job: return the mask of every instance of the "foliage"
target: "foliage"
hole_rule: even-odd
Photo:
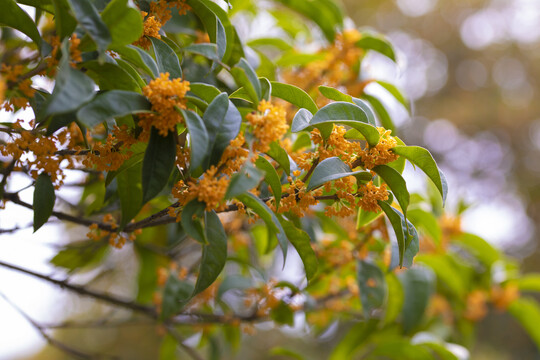
[[[72,273],[100,267],[114,249],[131,246],[139,260],[137,300],[126,301],[62,281],[60,286],[150,318],[168,333],[162,342],[164,355],[178,347],[197,359],[197,352],[180,339],[201,333],[198,349],[226,342],[233,348],[241,332],[251,334],[259,322],[271,322],[277,326],[306,326],[319,335],[336,322],[352,326],[331,353],[329,358],[458,358],[457,344],[468,346],[474,324],[486,315],[489,304],[516,317],[537,343],[540,336],[532,321],[540,314],[536,302],[519,296],[519,291],[539,291],[536,277],[520,276],[516,265],[478,236],[461,232],[459,214],[451,215],[442,211],[447,192],[446,180],[428,150],[405,144],[398,135],[384,100],[367,91],[373,86],[381,86],[408,111],[410,103],[393,84],[363,77],[362,68],[374,52],[396,62],[396,52],[384,35],[344,27],[343,11],[330,0],[277,1],[260,10],[254,2],[232,1],[228,10],[209,0],[141,1],[18,1],[36,8],[32,19],[12,0],[8,0],[1,21],[3,45],[6,49],[0,73],[4,110],[13,112],[30,107],[36,119],[2,123],[2,207],[9,203],[33,209],[35,232],[53,218],[89,227],[88,240],[69,243],[50,262]],[[274,18],[279,36],[256,38],[243,44],[234,25],[236,17],[253,18],[262,12]],[[87,173],[78,207],[71,213],[62,212],[58,199],[70,170]],[[410,195],[403,174],[406,160],[427,175],[432,196]],[[34,200],[30,205],[9,189],[15,172],[33,178]],[[300,281],[277,281],[274,277],[285,278],[281,270],[297,252],[306,276]],[[320,47],[316,52],[304,52],[296,41],[303,37]],[[38,77],[55,83],[51,93],[36,85]],[[272,353],[302,358],[289,349],[276,348]]]

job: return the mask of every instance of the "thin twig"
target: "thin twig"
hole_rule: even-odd
[[[183,343],[184,341],[183,337],[178,333],[174,327],[169,324],[166,327],[166,328],[169,334],[176,340],[178,344],[189,356],[195,360],[204,360],[195,350],[188,346]]]

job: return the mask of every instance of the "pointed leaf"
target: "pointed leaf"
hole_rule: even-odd
[[[137,164],[118,173],[116,177],[117,185],[117,191],[120,201],[122,213],[120,228],[122,228],[130,222],[139,212],[143,205],[142,200],[143,197],[141,173],[142,173],[142,162],[138,162]]]
[[[317,257],[311,245],[311,240],[309,235],[304,231],[298,228],[291,222],[280,218],[280,222],[289,240],[295,248],[299,255],[303,263],[307,280],[311,280],[317,272],[318,266],[318,262]]]
[[[280,98],[300,108],[303,108],[314,114],[318,111],[318,107],[312,98],[303,90],[293,85],[273,81],[271,82],[272,88],[272,96]]]
[[[333,129],[332,122],[338,120],[352,120],[365,123],[369,123],[368,115],[365,110],[355,104],[344,102],[334,102],[323,107],[314,115],[310,122],[310,126],[315,126],[320,130],[323,137],[327,139]]]
[[[178,57],[172,48],[163,41],[159,39],[153,37],[149,37],[153,45],[155,57],[158,67],[160,73],[170,73],[170,79],[182,78],[182,70],[180,66],[180,62]]]
[[[393,61],[396,62],[396,58],[394,49],[391,43],[387,39],[380,35],[366,32],[363,32],[361,38],[357,41],[355,45],[360,48],[367,50],[372,50],[377,52],[388,57]]]
[[[407,213],[407,209],[409,205],[410,195],[407,189],[405,180],[403,178],[396,170],[388,166],[384,165],[377,165],[372,170],[380,176],[389,187],[393,193],[399,204],[406,219]]]
[[[367,171],[360,171],[352,172],[349,166],[337,157],[330,157],[320,162],[316,167],[309,181],[307,188],[308,191],[320,186],[327,182],[349,176],[357,176],[368,181],[372,178],[371,174]]]
[[[42,41],[40,34],[32,18],[12,0],[6,0],[2,2],[2,11],[0,11],[0,26],[8,26],[20,31],[26,35],[38,45],[38,49],[40,49]]]
[[[261,99],[262,94],[261,89],[260,83],[256,74],[256,73],[249,63],[243,58],[231,69],[231,74],[232,74],[237,84],[245,89],[250,98],[253,103],[258,104]]]
[[[152,127],[149,141],[143,161],[142,174],[143,204],[155,197],[165,186],[174,167],[176,156],[176,131],[171,131],[164,137],[159,135],[159,131]]]
[[[192,238],[198,241],[199,243],[204,244],[207,242],[205,233],[200,221],[193,218],[200,218],[203,216],[204,212],[206,206],[204,202],[200,202],[196,198],[185,205],[182,210],[181,217],[181,223],[184,231]]]
[[[291,165],[289,157],[285,149],[284,149],[275,141],[270,144],[270,149],[267,153],[270,157],[276,161],[285,172],[288,175],[290,175]]]
[[[191,172],[203,165],[204,159],[208,156],[210,145],[208,134],[203,121],[199,115],[191,111],[181,111],[185,120],[190,136],[190,170]]]
[[[52,214],[56,197],[55,196],[55,191],[50,177],[47,173],[43,173],[38,176],[35,185],[33,200],[34,216],[33,227],[35,232],[43,225],[47,222],[49,218]]]
[[[255,163],[256,167],[261,170],[265,173],[264,178],[272,190],[272,192],[276,201],[276,207],[278,209],[282,194],[282,188],[280,179],[278,174],[276,170],[272,164],[268,160],[262,156],[259,156]]]
[[[113,49],[122,56],[122,58],[141,69],[153,78],[158,77],[159,75],[159,70],[157,65],[153,58],[147,53],[143,50],[135,46],[131,45],[126,46]]]
[[[89,34],[96,44],[100,53],[104,54],[112,40],[111,34],[107,26],[103,21],[94,5],[89,0],[67,0],[69,1],[80,26]]]
[[[226,192],[225,198],[228,199],[233,198],[237,196],[255,188],[258,186],[263,177],[263,172],[257,169],[250,164],[246,164],[241,170],[233,175],[230,182]]]

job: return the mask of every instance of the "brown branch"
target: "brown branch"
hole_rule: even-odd
[[[20,267],[16,265],[10,264],[0,261],[0,266],[32,276],[46,281],[56,285],[61,288],[69,290],[82,296],[90,297],[99,300],[121,307],[143,314],[153,319],[157,319],[157,314],[154,308],[131,301],[123,299],[103,293],[90,290],[82,286],[68,283],[67,281],[54,279],[48,276],[26,269]]]

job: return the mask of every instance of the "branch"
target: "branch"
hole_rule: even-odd
[[[167,325],[166,326],[167,332],[176,340],[178,344],[189,356],[195,360],[204,360],[195,350],[188,346],[183,343],[184,340],[180,334],[174,328],[174,327],[169,324]]]
[[[50,336],[46,333],[41,325],[40,325],[29,316],[20,308],[7,297],[2,293],[0,293],[0,296],[35,328],[47,342],[50,345],[57,348],[62,351],[66,353],[74,356],[81,359],[94,359],[98,356],[88,354],[68,346],[63,343],[56,340]]]
[[[131,301],[123,299],[106,294],[90,290],[82,286],[68,283],[67,281],[57,280],[45,275],[37,273],[33,271],[0,261],[0,266],[33,276],[59,286],[61,288],[69,290],[78,294],[96,299],[121,307],[143,314],[153,319],[157,319],[157,313],[153,308]]]

